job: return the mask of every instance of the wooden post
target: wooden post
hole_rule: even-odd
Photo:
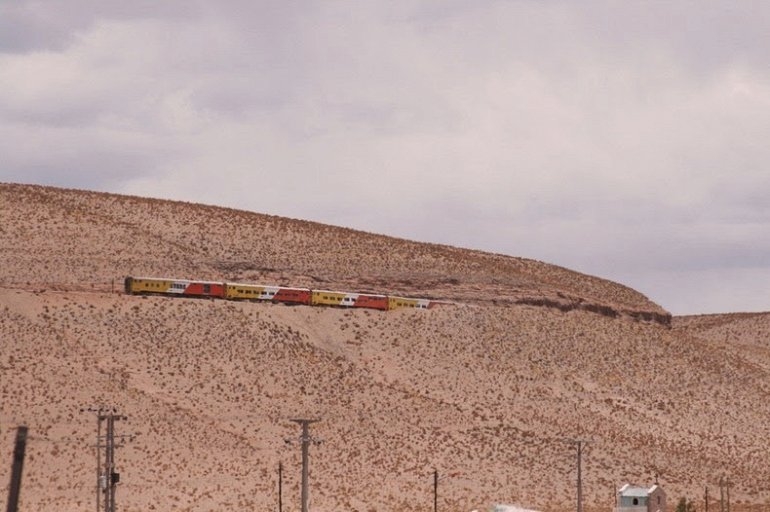
[[[17,512],[22,478],[23,462],[24,462],[28,429],[26,426],[18,426],[17,431],[12,466],[11,479],[7,507],[7,512]]]

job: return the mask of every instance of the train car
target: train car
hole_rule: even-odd
[[[127,294],[152,294],[175,295],[194,297],[201,297],[224,298],[225,294],[225,286],[223,282],[201,281],[196,281],[175,279],[132,277],[125,278],[125,290]]]
[[[225,299],[235,300],[270,301],[291,304],[298,304],[309,305],[311,302],[311,291],[308,289],[261,285],[234,283],[226,283],[225,288]]]
[[[388,310],[388,299],[385,295],[380,295],[321,290],[312,290],[311,305],[317,306],[318,305],[348,307],[355,307],[384,310]]]
[[[331,291],[325,290],[313,290],[311,296],[311,305],[316,306],[320,305],[331,306],[340,306],[347,307],[352,306],[354,300],[353,295],[346,292]]]
[[[370,309],[385,310],[389,310],[389,301],[388,297],[384,295],[369,294],[365,294],[359,294],[355,302],[354,307],[368,308]]]
[[[388,309],[391,310],[402,308],[407,308],[428,309],[434,306],[434,302],[428,299],[409,298],[394,296],[388,296]]]

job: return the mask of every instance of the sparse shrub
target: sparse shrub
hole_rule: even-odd
[[[696,512],[695,506],[692,500],[688,500],[684,497],[681,497],[678,502],[676,507],[675,512]]]

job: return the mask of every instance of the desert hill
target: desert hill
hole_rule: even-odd
[[[432,509],[433,469],[440,472],[439,510],[483,510],[495,503],[517,503],[542,510],[574,510],[575,439],[589,440],[582,462],[586,511],[611,510],[614,487],[626,482],[650,484],[657,472],[668,493],[671,511],[679,495],[699,501],[707,484],[713,498],[720,475],[730,477],[733,511],[769,507],[770,349],[767,342],[770,314],[673,318],[634,289],[532,260],[401,240],[308,222],[207,206],[26,185],[0,185],[0,400],[0,485],[7,486],[15,425],[30,425],[21,510],[86,511],[95,508],[95,416],[80,409],[106,403],[129,417],[117,430],[137,437],[118,450],[120,511],[278,510],[277,469],[283,463],[283,510],[299,511],[300,456],[294,418],[319,418],[311,433],[324,441],[311,447],[311,511],[414,511]],[[367,311],[179,298],[126,296],[120,292],[124,275],[172,276],[404,294],[453,301],[455,305],[426,310]]]
[[[13,275],[0,275],[0,284],[14,286],[106,290],[119,285],[125,275],[147,275],[250,282],[385,293],[406,293],[470,302],[501,303],[531,302],[566,309],[590,309],[612,315],[624,314],[663,323],[671,321],[667,312],[634,290],[612,282],[532,260],[409,241],[315,223],[210,206],[26,185],[0,185],[0,208],[6,227],[1,230],[3,261],[18,267]],[[30,240],[40,243],[31,254],[26,249]]]

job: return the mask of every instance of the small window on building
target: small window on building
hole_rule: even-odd
[[[639,505],[639,502],[638,498],[633,498],[633,502],[632,503],[634,506]]]

